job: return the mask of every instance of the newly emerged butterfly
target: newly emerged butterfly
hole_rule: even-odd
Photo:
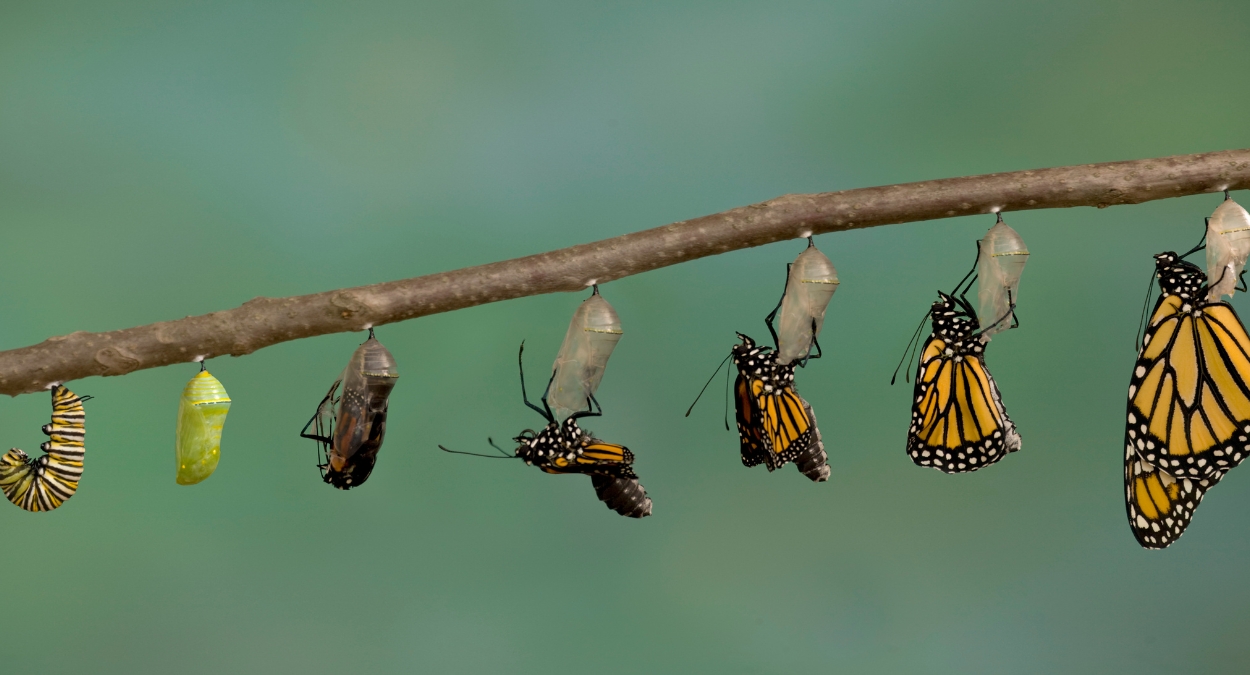
[[[778,349],[756,344],[749,336],[737,332],[740,343],[732,347],[730,355],[738,372],[734,388],[735,416],[740,443],[740,457],[744,466],[751,467],[762,464],[771,472],[792,461],[803,475],[815,482],[825,482],[831,474],[827,456],[812,408],[797,392],[794,381],[795,366],[805,366],[809,359],[821,357],[821,350],[817,339],[823,325],[826,308],[839,283],[837,273],[829,259],[817,249],[809,236],[807,248],[788,266],[786,287],[778,306],[764,319]],[[773,323],[780,312],[779,330]]]
[[[56,509],[75,494],[82,476],[85,453],[85,412],[82,403],[91,397],[80,397],[58,384],[51,389],[52,415],[51,423],[42,427],[42,431],[51,438],[40,446],[46,454],[36,459],[29,458],[21,449],[13,448],[0,458],[0,489],[12,503],[27,511],[40,512]]]
[[[931,307],[927,317],[933,331],[921,347],[912,400],[911,420],[907,440],[907,453],[914,463],[949,473],[963,473],[979,470],[1020,449],[1021,439],[1004,406],[996,384],[983,360],[988,335],[1001,326],[1016,327],[1014,295],[1028,253],[1018,235],[1000,219],[978,246],[978,263],[950,294],[939,291],[939,298]],[[965,297],[973,281],[978,281],[978,270],[988,278],[980,278],[982,306],[1000,313],[990,325],[982,328],[977,313]]]
[[[777,353],[767,346],[759,346],[748,336],[738,333],[741,343],[732,347],[731,356],[738,371],[734,389],[735,413],[740,440],[740,454],[743,465],[749,467],[762,464],[771,472],[793,461],[801,473],[816,482],[826,482],[831,472],[827,457],[811,406],[799,396],[794,385],[794,364],[777,363]]]
[[[577,419],[603,414],[594,397],[608,360],[622,333],[620,320],[612,306],[600,295],[596,285],[590,298],[583,302],[572,318],[563,345],[553,365],[553,373],[541,401],[541,407],[528,400],[523,364],[524,342],[519,351],[518,356],[523,402],[543,417],[547,424],[539,431],[527,429],[513,439],[517,444],[513,454],[484,455],[488,457],[517,458],[550,474],[584,474],[590,477],[598,498],[609,508],[626,517],[639,518],[651,515],[652,503],[632,467],[635,455],[625,447],[600,440],[579,426]],[[477,454],[449,450],[440,446],[445,451],[460,454]]]
[[[231,401],[220,381],[209,373],[201,364],[202,370],[188,382],[180,398],[175,439],[176,482],[181,485],[189,485],[201,482],[213,473],[219,462],[221,436]]]
[[[632,468],[634,456],[628,448],[599,440],[580,428],[575,417],[571,416],[562,423],[550,422],[540,431],[527,430],[513,440],[519,444],[514,453],[527,464],[552,474],[588,474],[598,497],[609,508],[626,517],[641,518],[652,514],[652,502]]]
[[[1204,494],[1250,453],[1250,338],[1233,308],[1227,302],[1210,300],[1207,278],[1201,269],[1171,251],[1155,255],[1160,295],[1150,316],[1130,382],[1125,442],[1125,485],[1128,520],[1138,542],[1145,548],[1166,548],[1184,532]]]
[[[364,484],[373,469],[384,437],[390,394],[399,376],[394,356],[376,339],[372,328],[368,338],[354,353],[339,379],[335,381],[300,436],[318,441],[320,450],[318,466],[325,482],[337,488],[346,490]]]

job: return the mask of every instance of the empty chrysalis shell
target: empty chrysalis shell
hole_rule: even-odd
[[[203,481],[213,473],[219,462],[221,434],[231,402],[222,383],[204,369],[188,382],[180,398],[175,441],[176,465],[176,482],[181,485],[191,485]]]
[[[335,413],[333,437],[328,453],[325,481],[341,489],[349,489],[365,482],[372,470],[384,436],[389,396],[399,377],[396,361],[390,352],[372,334],[354,353],[340,379],[342,388]]]
[[[821,331],[827,306],[840,283],[835,268],[829,259],[813,245],[809,245],[795,260],[789,270],[785,293],[781,303],[777,333],[778,345],[777,363],[784,365],[807,357],[814,341]]]
[[[1022,239],[1015,230],[1002,221],[1001,217],[980,242],[977,264],[978,284],[979,320],[984,329],[982,334],[983,340],[988,341],[993,334],[1007,329],[1012,325],[1011,305],[1017,301],[1019,281],[1028,258],[1029,253]]]
[[[1207,274],[1210,285],[1208,299],[1214,302],[1224,295],[1231,297],[1250,254],[1250,214],[1232,199],[1225,199],[1208,220],[1206,238],[1206,252]]]
[[[588,409],[588,399],[595,393],[602,379],[607,362],[623,333],[619,316],[613,307],[598,293],[597,286],[594,293],[577,308],[571,321],[561,348],[553,364],[553,376],[547,391],[547,401],[558,424],[575,412]]]

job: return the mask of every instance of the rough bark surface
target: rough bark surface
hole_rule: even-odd
[[[526,257],[391,282],[285,298],[258,297],[234,309],[109,332],[78,332],[51,338],[37,345],[0,352],[0,393],[15,395],[43,390],[52,382],[65,382],[91,376],[108,376],[228,354],[238,356],[281,342],[337,332],[345,332],[498,301],[539,294],[570,291],[694,259],[813,234],[982,213],[1085,206],[1102,207],[1232,189],[1250,189],[1250,148],[1161,158],[982,175],[815,194],[796,194],[639,232]]]

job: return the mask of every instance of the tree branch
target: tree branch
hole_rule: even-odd
[[[1105,207],[1223,190],[1250,188],[1250,149],[994,174],[813,194],[786,195],[773,200],[626,235],[536,255],[398,281],[278,299],[258,297],[235,309],[103,333],[76,332],[27,347],[0,352],[0,393],[15,395],[43,390],[52,382],[64,382],[97,375],[109,376],[227,354],[238,356],[281,342],[337,332],[346,332],[518,297],[570,291],[694,259],[813,234],[990,212],[1085,206]]]

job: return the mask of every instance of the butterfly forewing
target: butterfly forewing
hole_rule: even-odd
[[[1008,419],[991,376],[980,359],[972,356],[961,356],[958,361],[946,355],[943,341],[932,337],[923,352],[930,360],[922,360],[917,375],[913,400],[912,423],[908,441],[908,454],[918,465],[936,468],[948,473],[974,471],[999,461],[1008,453],[1019,449],[1020,441],[1013,424]]]
[[[1146,463],[1164,469],[1171,475],[1210,478],[1239,464],[1250,450],[1250,339],[1232,308],[1227,303],[1198,301],[1195,306],[1174,294],[1160,298],[1144,336],[1144,344],[1130,382],[1127,427],[1127,440]]]
[[[734,347],[733,358],[739,372],[735,387],[735,408],[742,462],[747,467],[764,464],[771,472],[793,461],[812,481],[823,482],[829,475],[826,453],[809,406],[794,389],[793,378],[794,366],[777,364],[776,353],[765,347],[757,347],[749,337],[740,335],[743,343]]]

